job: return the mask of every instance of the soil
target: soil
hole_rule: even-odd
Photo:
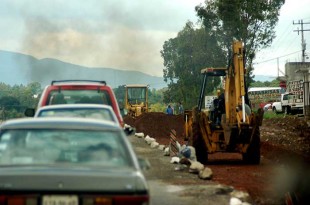
[[[124,116],[124,122],[129,125],[135,128],[137,132],[142,132],[145,136],[148,135],[153,138],[155,138],[157,142],[161,144],[168,145],[170,141],[170,130],[176,130],[177,139],[180,143],[184,143],[184,122],[183,115],[169,115],[159,112],[151,112],[149,113],[144,113],[139,116],[135,118],[128,116]]]
[[[256,204],[261,205],[284,204],[285,196],[288,193],[294,193],[298,194],[299,198],[307,197],[307,201],[310,194],[310,128],[305,122],[303,118],[299,118],[295,116],[288,115],[281,118],[264,119],[263,124],[260,128],[261,138],[261,161],[260,165],[248,165],[242,164],[241,157],[239,154],[225,153],[220,153],[209,155],[209,162],[205,165],[213,170],[214,174],[212,180],[216,182],[234,187],[248,192]],[[148,113],[142,115],[135,119],[128,117],[124,117],[124,122],[129,125],[136,128],[136,132],[141,132],[154,138],[161,144],[168,145],[170,141],[169,133],[171,129],[175,129],[177,133],[177,139],[182,145],[184,142],[184,121],[182,115],[178,115],[168,116],[163,113]]]

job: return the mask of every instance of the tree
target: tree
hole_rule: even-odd
[[[164,81],[169,82],[168,89],[164,94],[164,103],[177,102],[182,102],[185,108],[190,108],[195,105],[197,105],[199,95],[202,76],[200,74],[200,70],[207,67],[222,67],[226,65],[225,57],[225,53],[219,45],[216,36],[211,34],[202,28],[195,28],[192,22],[187,22],[183,30],[179,32],[176,38],[172,38],[165,42],[161,51],[161,56],[163,57],[165,69],[163,70],[164,74]],[[207,85],[207,93],[211,93],[220,82],[220,78],[212,78]]]
[[[0,98],[0,106],[5,108],[6,109],[10,110],[18,108],[20,105],[20,103],[18,99],[14,97],[10,96],[4,96]]]
[[[125,107],[125,85],[122,85],[118,86],[118,88],[114,88],[113,90],[119,105],[119,106],[121,109]]]
[[[148,98],[149,106],[150,106],[154,105],[152,104],[163,103],[163,89],[161,89],[157,90],[153,88],[152,90],[150,89],[149,88],[148,94]]]
[[[275,79],[271,81],[260,82],[262,81],[254,81],[251,85],[251,87],[279,87],[280,82],[279,79]]]
[[[152,90],[150,89],[149,88],[148,95],[148,99],[150,112],[165,112],[166,110],[166,104],[164,102],[164,94],[167,90],[167,88],[164,88],[157,90],[153,88]]]
[[[228,50],[229,50],[234,39],[243,41],[246,52],[244,57],[247,69],[248,78],[246,82],[251,82],[253,67],[253,60],[255,57],[255,53],[261,49],[269,46],[275,37],[275,33],[274,29],[278,20],[279,10],[286,0],[209,0],[205,2],[205,6],[197,6],[196,11],[198,16],[202,21],[206,31],[216,35],[222,45]]]
[[[34,96],[41,92],[41,87],[40,83],[34,82],[29,84],[27,86],[21,85],[16,85],[12,86],[4,84],[5,83],[0,83],[0,105],[5,113],[6,114],[5,118],[22,117],[24,112],[25,108],[30,107],[34,107],[38,104],[38,99]]]
[[[31,82],[33,83],[29,83],[27,86],[27,87],[33,95],[37,95],[42,92],[42,88],[40,83],[38,82]]]

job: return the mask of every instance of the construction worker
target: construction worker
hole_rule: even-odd
[[[184,110],[183,106],[181,102],[179,102],[179,114],[184,114]]]
[[[214,114],[215,122],[217,125],[220,125],[222,114],[226,113],[225,112],[225,104],[224,93],[221,93],[221,90],[217,90],[217,97],[214,101],[214,112],[215,110]]]
[[[171,115],[173,115],[173,110],[170,104],[169,104],[166,110],[166,114]]]

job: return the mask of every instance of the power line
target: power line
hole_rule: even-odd
[[[282,45],[284,40],[286,40],[288,36],[290,36],[288,31],[292,28],[291,24],[287,24],[286,27],[286,29],[282,31],[281,35],[276,35],[276,37],[275,42],[274,40],[271,46],[272,48],[272,53],[277,53],[278,49],[282,46],[279,45]]]
[[[284,44],[282,43],[286,38],[287,40],[288,35],[289,35],[287,31],[292,27],[288,24],[284,27],[287,29],[282,30],[281,35],[277,35],[276,41],[273,42],[270,48],[269,54],[270,53],[278,53],[282,46],[276,46],[279,44]],[[285,44],[287,45],[285,50],[290,50],[288,49],[292,48],[292,44],[294,44],[297,39],[297,36],[286,43]],[[282,57],[294,54],[300,51],[297,51],[283,56],[277,57],[271,59],[263,60],[257,63],[253,63],[255,64],[258,64],[274,60],[279,58]],[[305,40],[302,40],[302,49],[301,51],[303,51],[302,56],[303,57],[307,56],[306,55],[305,49],[306,44]],[[310,24],[310,23],[305,23],[301,21],[298,22],[300,23],[294,23],[293,21],[293,24],[302,24],[302,28],[301,30],[297,30],[298,32],[304,30],[302,31],[309,31],[304,29],[303,29],[303,25],[306,24]],[[308,17],[307,19],[309,19]],[[304,20],[306,20],[305,18]]]
[[[255,63],[252,63],[254,64],[252,65],[259,64],[267,62],[278,59],[284,57],[297,53],[302,51],[300,49],[299,51],[295,51],[295,52],[280,56],[270,59]]]

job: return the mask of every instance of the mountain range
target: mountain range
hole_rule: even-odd
[[[151,88],[160,89],[168,86],[163,77],[152,76],[138,71],[121,70],[110,68],[94,68],[77,65],[50,58],[38,59],[32,56],[18,53],[0,50],[0,82],[11,85],[19,85],[21,84],[26,85],[32,82],[39,82],[43,86],[50,84],[52,80],[65,80],[72,79],[81,80],[85,79],[90,80],[105,80],[113,89],[121,85],[130,84],[148,84]],[[270,76],[255,76],[255,81],[271,81]]]
[[[109,68],[94,68],[82,66],[60,61],[60,60],[48,58],[41,59],[37,59],[31,56],[7,51],[0,51],[0,82],[11,85],[22,84],[26,85],[31,82],[39,82],[43,86],[50,84],[52,80],[66,80],[70,79],[81,80],[87,79],[88,80],[103,80],[114,89],[120,85],[131,84],[146,84],[150,85],[150,88],[160,89],[167,86],[163,77],[152,76],[138,71],[128,71]]]

